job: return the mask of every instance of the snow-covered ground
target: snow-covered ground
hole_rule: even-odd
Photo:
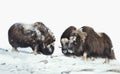
[[[120,33],[119,35],[120,26],[119,28],[120,22],[120,1],[118,0],[0,0],[0,74],[51,74],[80,74],[80,73],[84,74],[88,73],[89,74],[115,74],[120,73]],[[85,25],[91,26],[92,27],[98,32],[103,32],[107,33],[110,37],[113,43],[113,48],[115,52],[116,60],[112,60],[111,59],[110,64],[103,64],[104,59],[98,58],[94,60],[96,61],[87,60],[89,61],[83,61],[81,57],[67,57],[62,54],[60,48],[58,48],[60,45],[60,37],[64,30],[70,26],[71,25],[72,25],[79,28]],[[38,21],[42,22],[48,27],[49,27],[54,34],[56,38],[55,47],[55,51],[52,56],[48,56],[40,54],[38,55],[34,55],[32,49],[30,48],[19,48],[19,53],[17,52],[11,52],[11,47],[8,41],[8,30],[12,24],[17,23],[17,22],[30,24]]]
[[[80,73],[84,74],[88,73],[93,74],[111,74],[111,73],[115,74],[119,74],[120,72],[120,65],[118,61],[116,60],[112,60],[111,59],[110,64],[103,64],[104,59],[98,58],[93,61],[92,60],[84,61],[83,62],[82,58],[78,57],[67,57],[61,54],[62,55],[58,55],[46,56],[41,54],[37,55],[35,55],[31,52],[26,51],[22,49],[21,51],[19,48],[19,52],[13,52],[7,51],[4,49],[0,49],[0,74],[24,74],[22,73],[27,74],[80,74]],[[32,50],[30,49],[28,48],[28,50]]]

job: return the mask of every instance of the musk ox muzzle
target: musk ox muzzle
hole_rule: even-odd
[[[50,30],[50,29],[46,27],[43,23],[39,22],[34,22],[36,23],[30,24],[16,23],[12,25],[8,31],[8,38],[10,45],[14,48],[12,49],[17,50],[18,47],[23,47],[21,48],[27,47],[31,47],[34,52],[34,54],[41,53],[45,54],[46,55],[51,55],[54,51],[54,46],[55,38],[53,34]]]

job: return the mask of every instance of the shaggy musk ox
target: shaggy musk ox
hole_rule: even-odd
[[[54,51],[54,45],[55,37],[54,37],[52,32],[51,32],[49,28],[46,27],[43,23],[39,22],[35,22],[34,24],[27,24],[29,25],[21,23],[16,23],[11,26],[8,32],[8,39],[10,44],[13,48],[13,50],[17,50],[18,47],[31,47],[34,52],[34,54],[40,53],[40,52],[46,55],[51,55]]]
[[[88,26],[83,26],[82,29],[82,31],[87,33],[87,35],[85,39],[84,45],[83,49],[84,47],[84,52],[83,56],[85,60],[87,57],[87,56],[90,57],[99,57],[106,58],[104,63],[109,63],[109,59],[114,59],[115,58],[114,55],[114,51],[112,49],[113,46],[111,41],[112,40],[108,37],[109,36],[104,33],[99,33],[99,34],[94,31],[94,29]]]

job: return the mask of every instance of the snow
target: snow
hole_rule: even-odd
[[[86,73],[93,74],[119,74],[120,72],[120,37],[119,33],[120,17],[120,1],[118,0],[66,0],[5,0],[1,0],[0,3],[0,32],[0,74],[52,74],[81,74],[79,73],[86,74]],[[81,57],[75,57],[77,58],[71,57],[67,57],[62,54],[60,47],[60,37],[64,30],[70,26],[72,26],[71,25],[76,27],[79,28],[86,25],[89,26],[93,27],[96,32],[104,32],[109,35],[113,43],[113,49],[115,52],[116,60],[112,60],[111,59],[110,64],[103,64],[104,59],[98,58],[94,60],[96,61],[87,60],[89,61],[83,61]],[[34,55],[32,49],[30,48],[18,48],[19,52],[11,52],[11,47],[8,41],[8,30],[10,26],[17,22],[28,23],[43,22],[54,34],[56,39],[55,44],[55,50],[52,56],[47,56],[42,54],[36,55]],[[26,27],[30,29],[30,26]]]
[[[99,58],[95,59],[95,61],[90,60],[90,59],[87,61],[83,61],[81,57],[67,57],[63,55],[57,55],[47,56],[42,54],[36,55],[35,55],[31,52],[20,50],[19,52],[15,52],[5,51],[5,49],[0,49],[0,73],[3,74],[3,73],[6,74],[23,74],[21,73],[30,74],[75,74],[84,73],[82,74],[86,73],[97,74],[95,73],[100,74],[109,74],[113,73],[115,74],[120,73],[120,65],[118,61],[116,60],[112,60],[111,59],[110,64],[103,64],[104,59]],[[29,50],[30,50],[30,48],[26,48]],[[29,53],[26,53],[27,52]]]

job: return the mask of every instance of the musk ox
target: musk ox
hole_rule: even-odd
[[[76,27],[72,26],[69,27],[65,30],[61,36],[60,41],[62,48],[62,53],[65,55],[71,55],[72,54],[71,51],[68,51],[69,46],[68,48],[69,40],[69,38],[71,34],[75,29],[76,31]]]
[[[10,44],[13,48],[13,50],[17,50],[18,47],[24,47],[22,48],[27,47],[31,47],[34,52],[34,54],[40,53],[40,52],[46,55],[51,55],[54,51],[54,46],[55,38],[53,34],[48,27],[46,27],[43,23],[39,22],[34,22],[36,23],[30,24],[16,23],[12,25],[8,31],[8,39]]]
[[[112,42],[108,35],[104,33],[99,33],[99,34],[94,31],[94,29],[88,26],[83,26],[82,29],[82,31],[87,33],[87,36],[86,36],[83,48],[85,49],[83,49],[84,51],[83,56],[85,60],[87,57],[99,57],[106,58],[104,63],[109,63],[109,59],[114,59],[115,58],[114,55],[114,51],[112,50],[113,44],[112,46]]]

